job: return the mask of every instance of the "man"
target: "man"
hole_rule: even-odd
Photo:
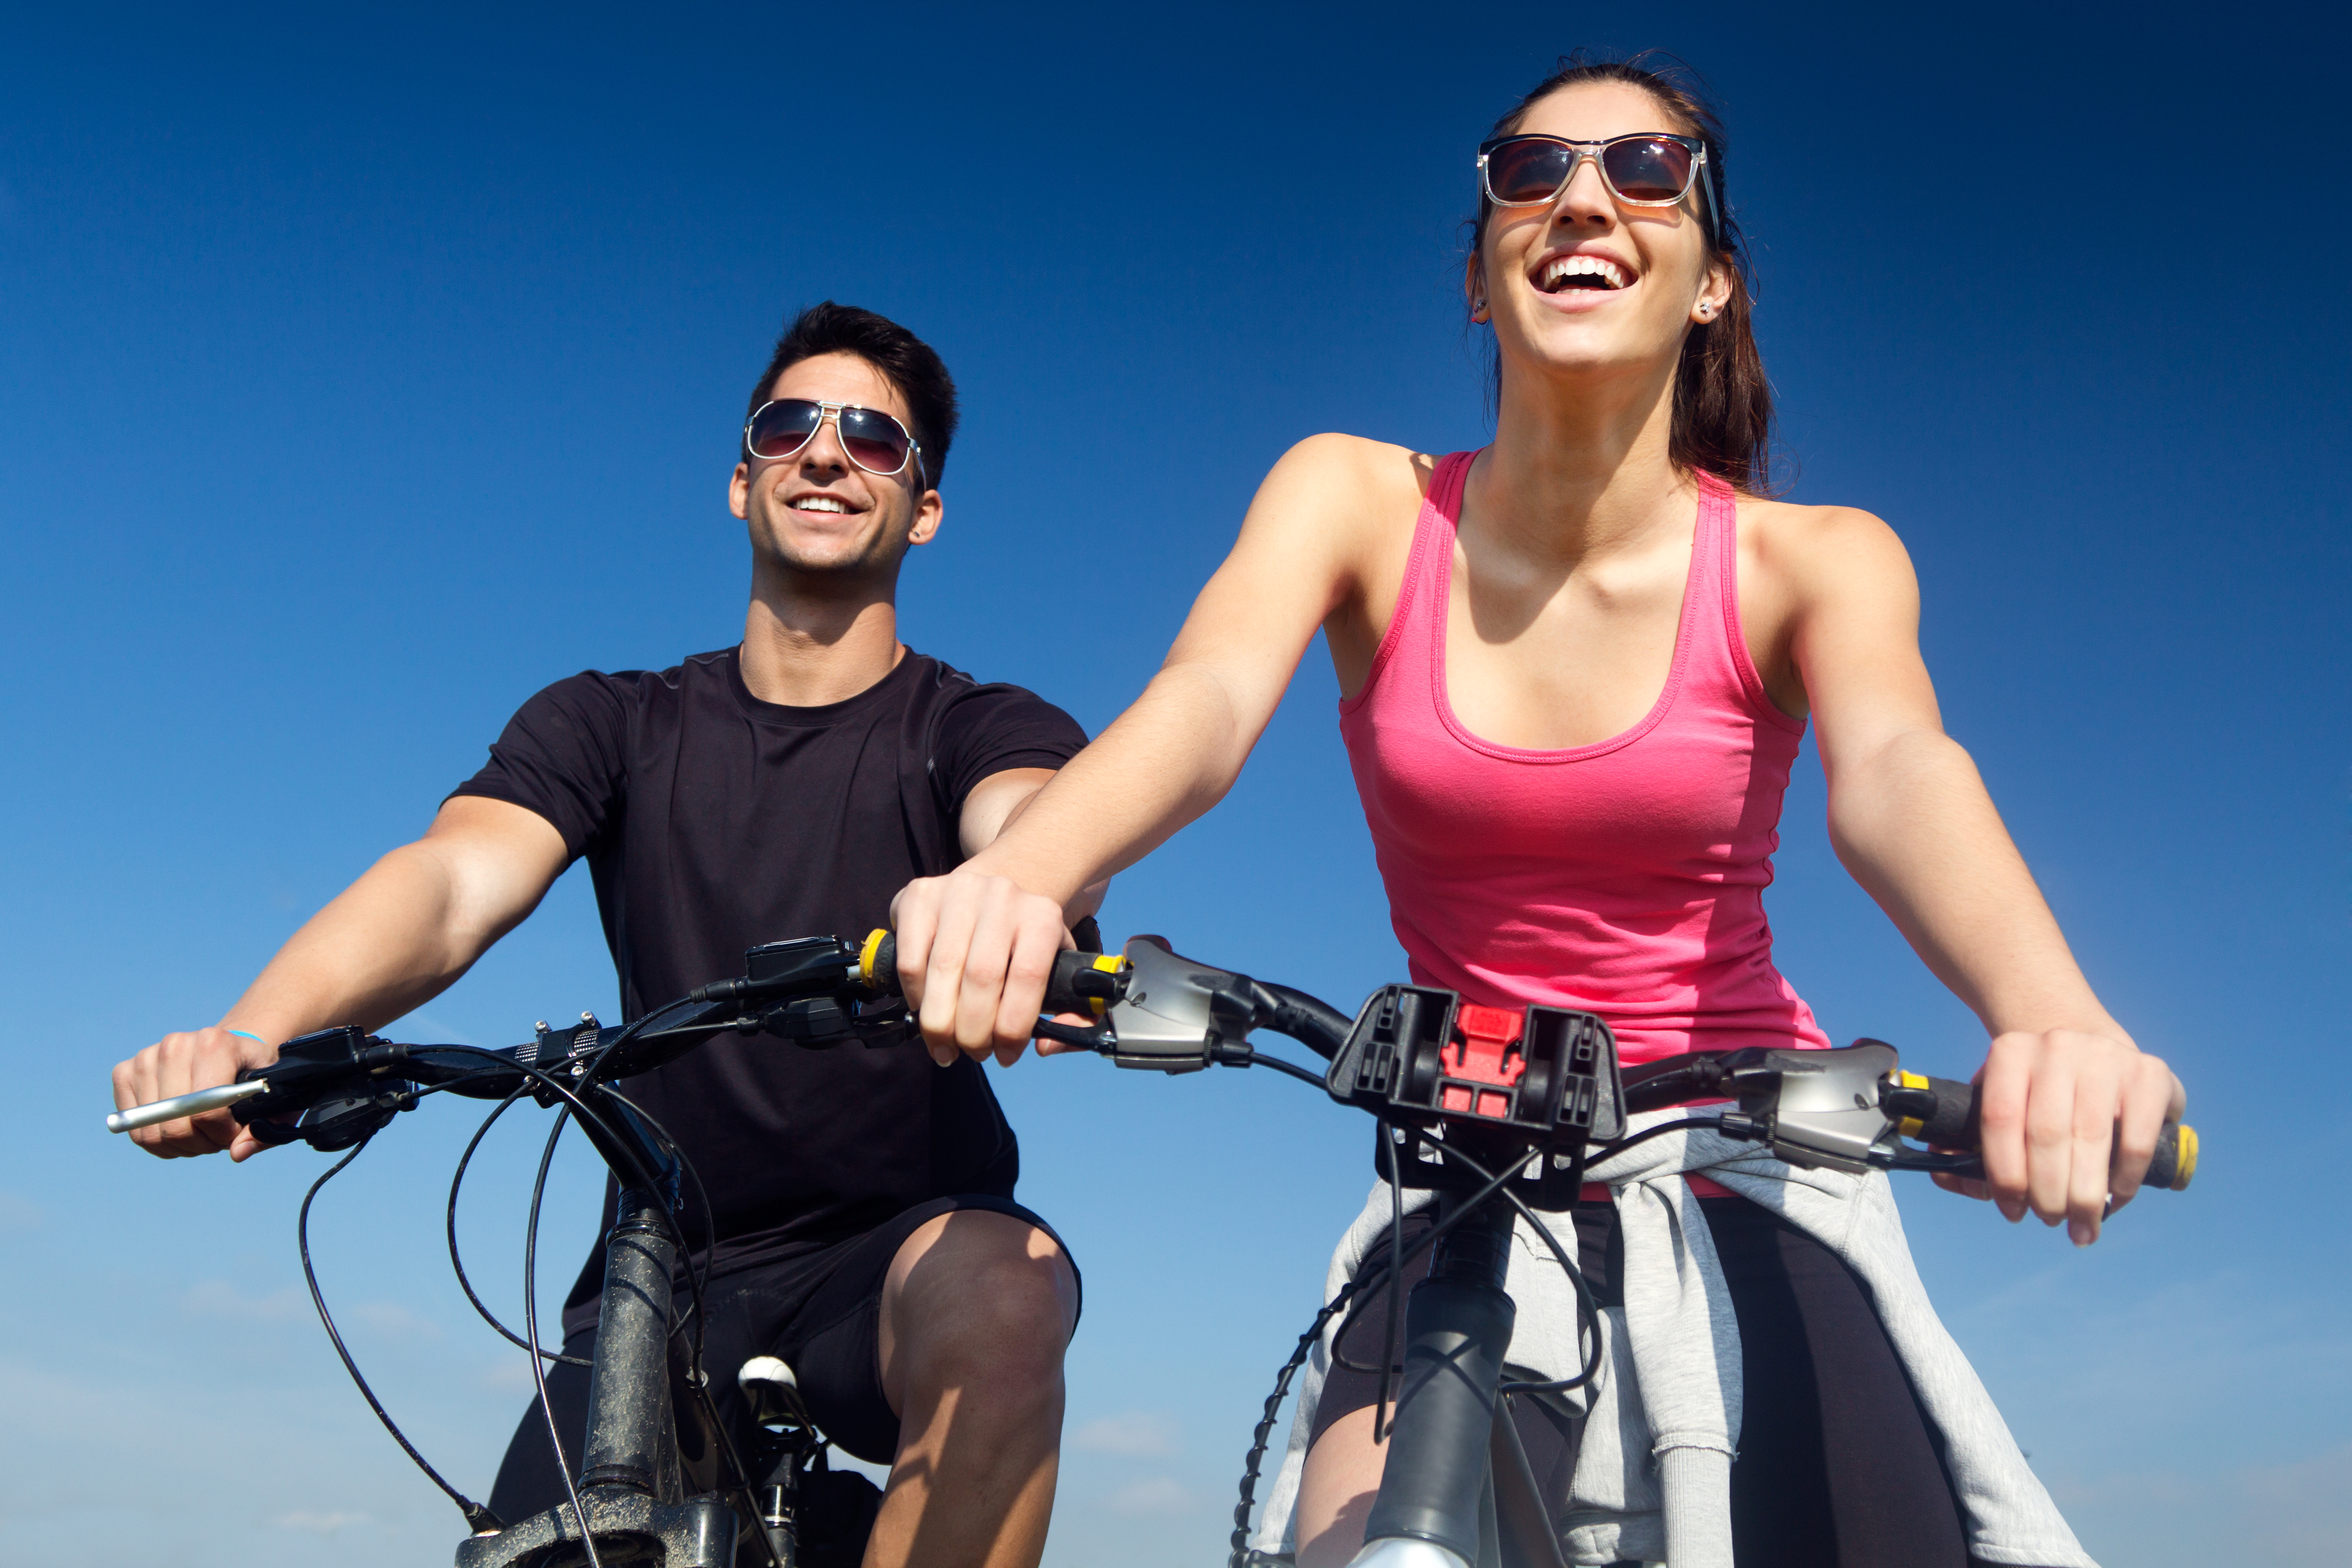
[[[894,595],[903,556],[941,526],[939,479],[957,417],[953,385],[937,354],[904,329],[871,312],[824,302],[792,321],[754,391],[730,501],[751,539],[753,580],[742,643],[663,671],[576,675],[530,699],[419,841],[392,852],[299,931],[216,1026],[166,1037],[113,1071],[118,1105],[142,1103],[231,1080],[296,1034],[345,1022],[378,1028],[440,993],[530,911],[574,858],[588,857],[627,1019],[740,968],[746,947],[791,936],[861,933],[887,921],[891,895],[913,877],[940,874],[989,843],[1086,739],[1068,716],[1019,688],[981,685],[898,641]],[[1012,1200],[1018,1150],[977,1061],[949,1048],[805,1048],[728,1036],[631,1084],[630,1094],[678,1138],[707,1189],[714,1228],[707,1360],[713,1392],[738,1423],[734,1367],[761,1352],[791,1362],[819,1425],[850,1453],[893,1468],[866,1559],[868,1568],[1033,1568],[1040,1558],[1056,1473],[1064,1348],[1078,1310],[1078,1278],[1051,1230]],[[528,1411],[488,1500],[509,1523],[562,1500],[545,1426]],[[159,1156],[257,1152],[252,1134],[219,1111],[134,1135]],[[566,1350],[591,1353],[602,1285],[600,1247],[566,1304]],[[584,1426],[586,1372],[559,1363],[549,1377],[569,1442]],[[1077,922],[1100,900],[1094,888],[1066,912]]]

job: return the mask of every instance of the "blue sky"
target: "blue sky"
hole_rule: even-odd
[[[1492,117],[1575,43],[1678,49],[1729,101],[1732,194],[1759,247],[1761,340],[1799,463],[1793,497],[1877,510],[1915,553],[1938,690],[2110,1008],[2188,1077],[2208,1159],[2194,1192],[2149,1197],[2087,1253],[1922,1186],[1904,1205],[1934,1295],[2091,1549],[2111,1563],[2336,1563],[2352,1515],[2347,1241],[2325,1110],[2345,1060],[2347,858],[2345,242],[2316,72],[2347,41],[2317,8],[2249,6],[2179,26],[2144,9],[1612,7],[1601,21],[1507,3],[1479,8],[804,8],[12,13],[0,26],[0,634],[6,662],[0,942],[30,1108],[0,1163],[0,1223],[21,1260],[0,1317],[0,1558],[79,1568],[154,1541],[190,1565],[436,1561],[458,1528],[350,1394],[299,1290],[293,1211],[317,1155],[159,1165],[99,1131],[108,1065],[166,1030],[211,1021],[299,921],[428,816],[526,695],[579,668],[658,667],[739,635],[746,550],[721,496],[742,399],[785,312],[829,296],[898,316],[940,347],[965,394],[942,536],[908,568],[907,640],[986,677],[1031,684],[1098,730],[1142,684],[1274,458],[1324,428],[1454,450],[1484,438],[1480,387],[1454,292],[1472,149]],[[1066,1230],[1087,1275],[1051,1565],[1215,1562],[1246,1433],[1369,1176],[1367,1129],[1270,1074],[1167,1079],[1062,1060],[1000,1077],[1026,1152],[1024,1196]],[[1105,921],[1351,1004],[1400,970],[1317,652],[1228,803],[1116,886]],[[483,1489],[521,1403],[522,1366],[469,1317],[435,1248],[463,1115],[439,1105],[406,1120],[320,1202],[320,1265],[389,1402],[463,1485]],[[1964,1076],[1982,1037],[1833,862],[1809,745],[1770,900],[1783,966],[1834,1035],[1893,1038],[1915,1065]],[[585,879],[579,877],[404,1033],[504,1044],[539,1018],[614,1003]],[[464,1222],[477,1272],[511,1306],[534,1137],[518,1124],[489,1145]],[[558,1285],[590,1242],[597,1176],[574,1150],[546,1221]]]

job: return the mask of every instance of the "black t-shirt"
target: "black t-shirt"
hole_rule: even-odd
[[[795,937],[836,934],[854,941],[887,921],[889,901],[910,879],[943,873],[961,860],[958,816],[971,787],[1004,769],[1059,766],[1087,743],[1082,730],[1063,711],[1017,686],[982,684],[911,649],[880,682],[845,701],[819,707],[776,706],[752,696],[732,649],[696,656],[664,672],[583,673],[552,685],[526,702],[491,749],[491,762],[454,794],[504,800],[538,813],[558,829],[572,857],[587,857],[627,1021],[709,981],[740,974],[747,947]],[[702,1180],[715,1223],[714,1268],[740,1268],[833,1244],[933,1197],[967,1193],[1013,1194],[1018,1148],[980,1067],[964,1058],[941,1070],[919,1045],[813,1050],[782,1040],[726,1035],[625,1086],[678,1141]],[[574,1304],[593,1297],[602,1266],[593,1258]]]

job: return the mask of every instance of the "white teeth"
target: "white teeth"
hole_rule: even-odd
[[[846,513],[849,509],[839,500],[827,496],[813,495],[802,498],[791,504],[797,510],[812,510],[838,513]]]
[[[1555,258],[1545,268],[1541,285],[1549,290],[1569,277],[1587,275],[1600,277],[1612,289],[1626,288],[1627,280],[1622,270],[1616,263],[1600,256],[1575,255]]]

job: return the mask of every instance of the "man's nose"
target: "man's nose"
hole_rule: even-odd
[[[803,469],[819,469],[845,472],[852,465],[839,440],[837,418],[828,414],[822,416],[818,427],[797,457]]]

